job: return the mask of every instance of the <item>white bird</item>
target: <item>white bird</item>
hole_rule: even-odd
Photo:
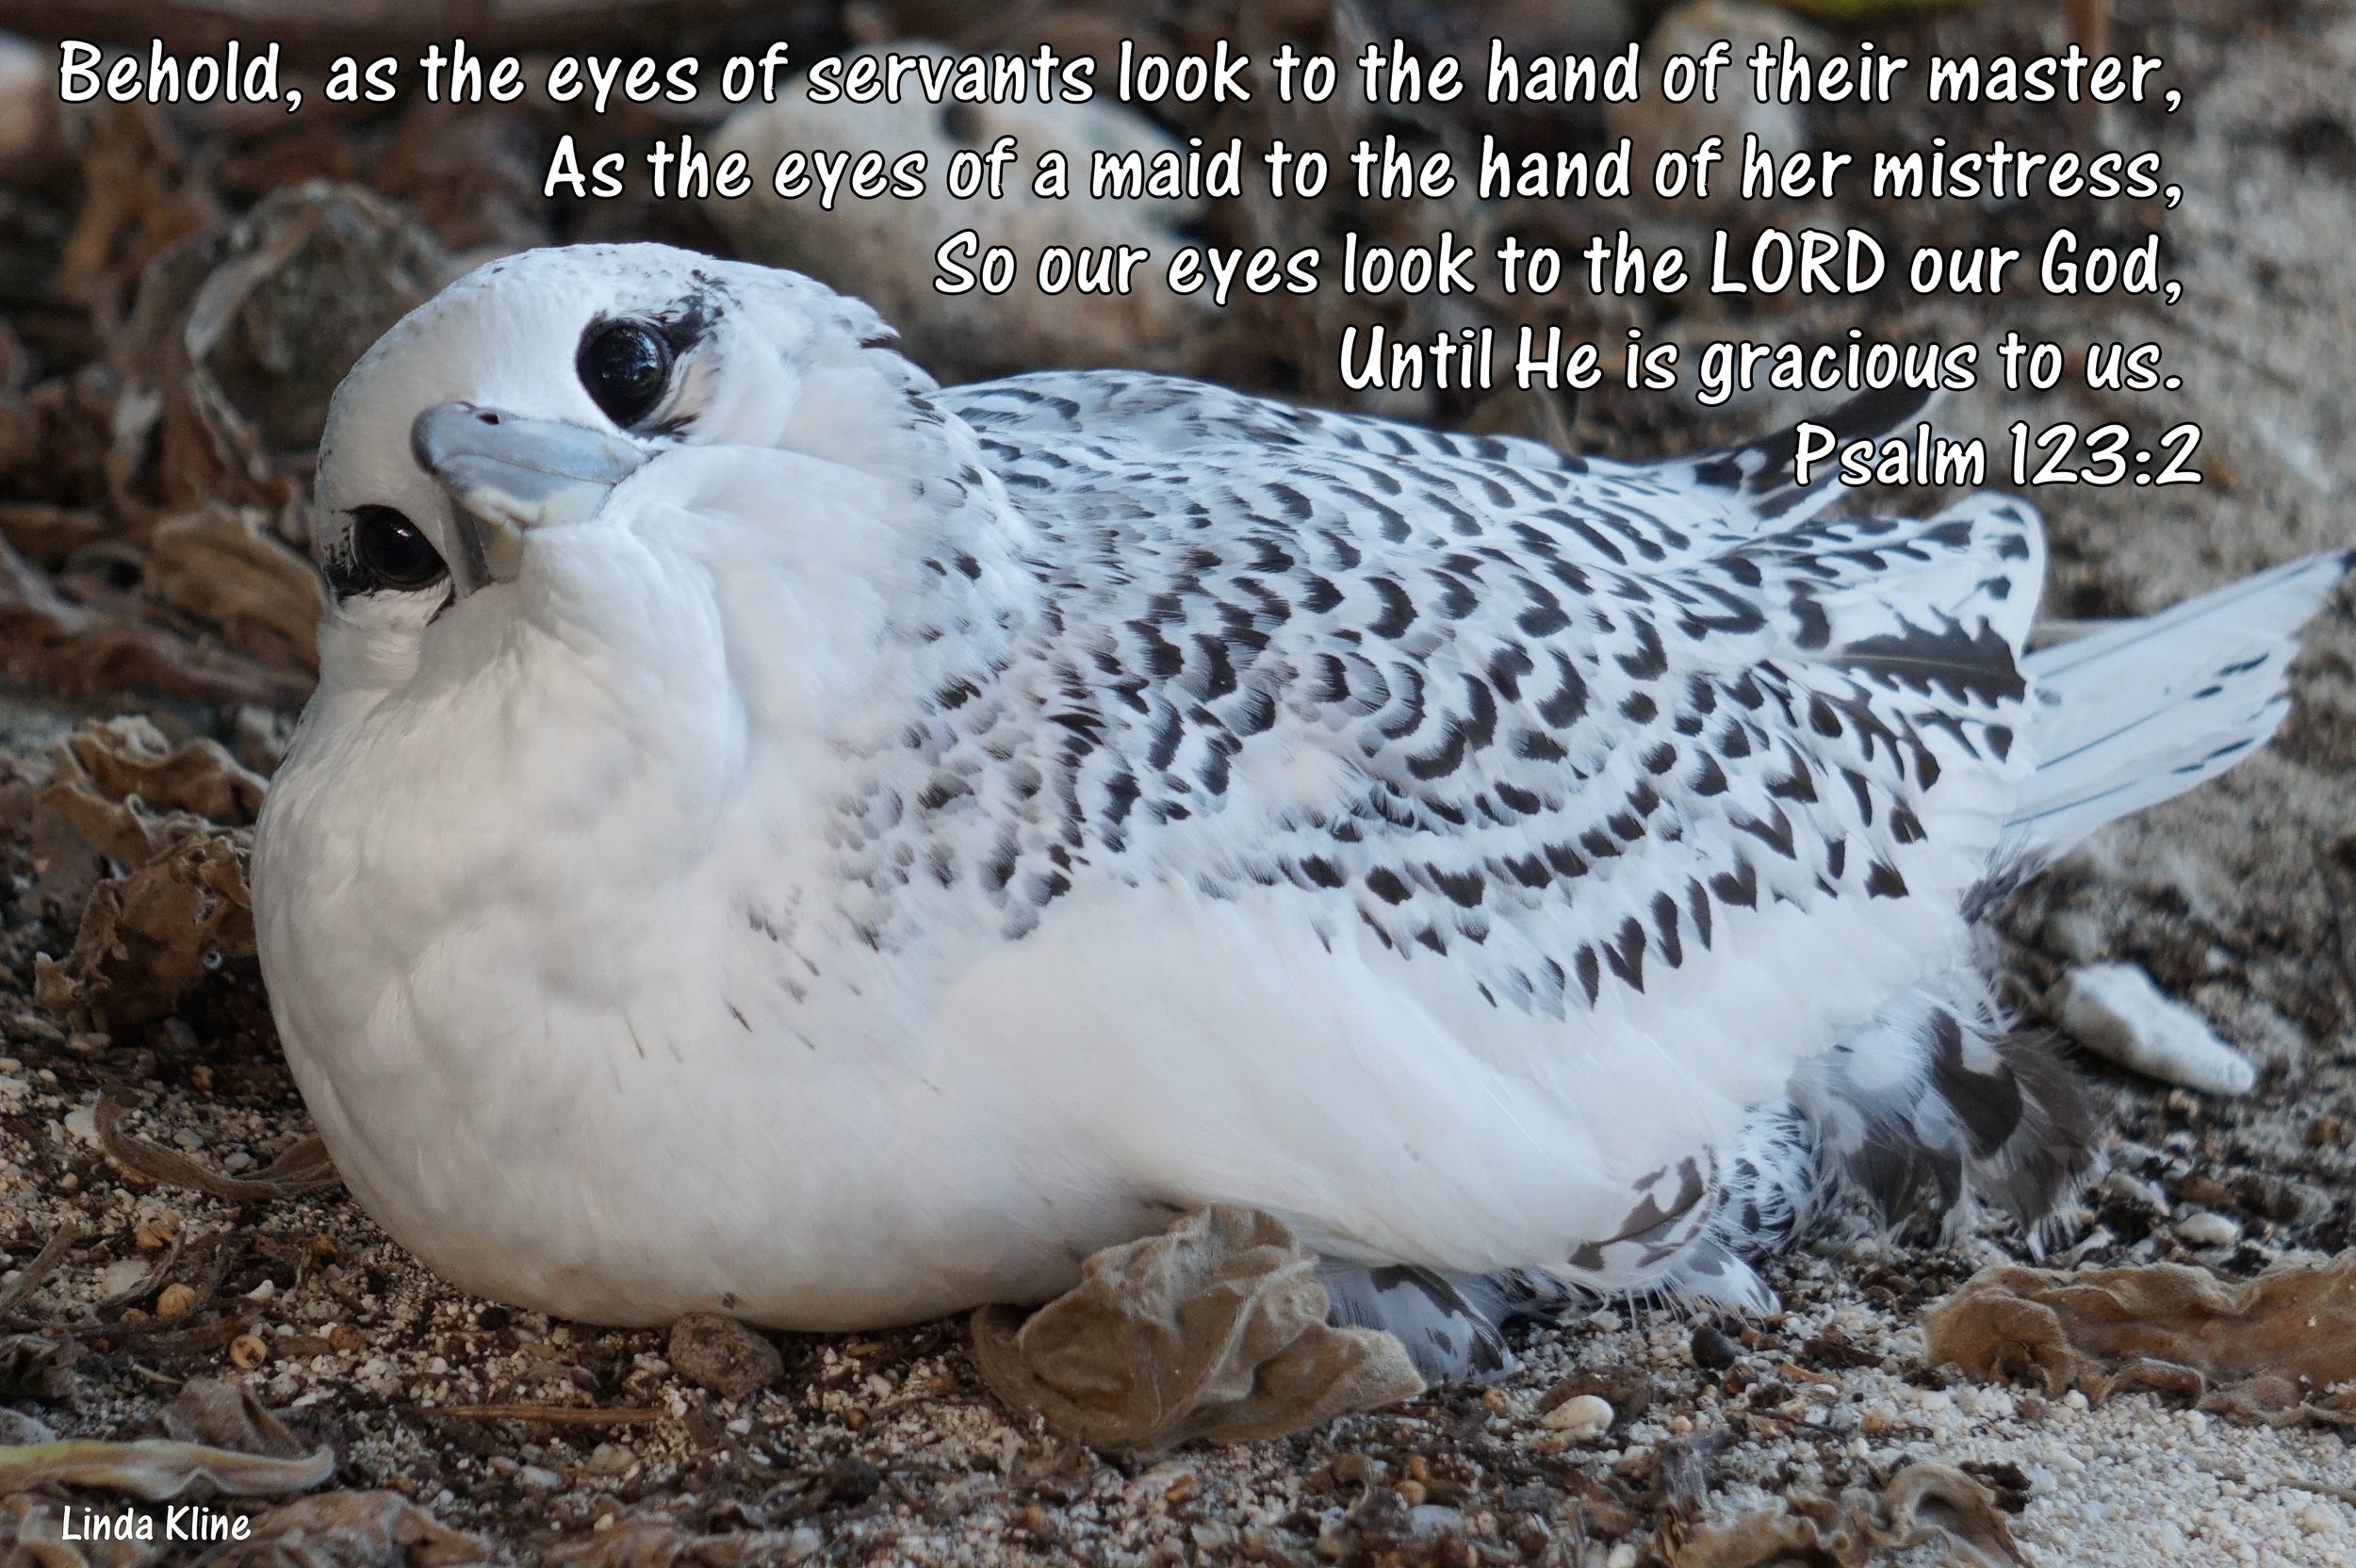
[[[1086,1256],[1215,1200],[1274,1212],[1325,1258],[1338,1317],[1397,1328],[1432,1376],[1479,1375],[1503,1364],[1497,1322],[1591,1292],[1665,1288],[1737,1304],[1766,1299],[1745,1265],[1832,1182],[1861,1184],[1893,1212],[1990,1197],[2035,1221],[2083,1169],[2087,1126],[2065,1075],[1997,1013],[1970,952],[1974,901],[2100,824],[2217,775],[2273,732],[2298,629],[2343,574],[2345,556],[2299,561],[2164,614],[2024,657],[2045,552],[2029,505],[1983,493],[1927,519],[1832,520],[1787,477],[1793,439],[1644,466],[1313,411],[1148,374],[1055,373],[942,389],[900,356],[872,311],[805,278],[647,245],[533,252],[480,269],[388,332],[336,393],[320,458],[317,535],[335,603],[320,635],[321,681],[262,814],[254,869],[262,964],[293,1073],[352,1193],[395,1238],[466,1290],[581,1320],[653,1325],[699,1309],[804,1331],[874,1328],[1068,1288]],[[1921,397],[1892,393],[1830,416],[1843,437],[1911,417]]]

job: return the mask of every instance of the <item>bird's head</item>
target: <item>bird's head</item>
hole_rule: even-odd
[[[458,281],[398,323],[355,366],[334,397],[319,456],[316,544],[340,621],[373,633],[416,637],[450,606],[514,581],[537,537],[590,519],[618,484],[670,449],[725,446],[806,452],[876,471],[892,466],[885,435],[905,426],[894,404],[930,383],[888,347],[892,333],[869,308],[800,275],[644,244],[543,250],[499,259]]]

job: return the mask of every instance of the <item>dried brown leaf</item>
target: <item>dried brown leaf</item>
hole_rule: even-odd
[[[1329,1326],[1327,1292],[1315,1280],[1316,1260],[1274,1217],[1238,1206],[1218,1205],[1187,1215],[1164,1234],[1104,1250],[1086,1261],[1080,1284],[1026,1317],[1021,1308],[987,1307],[973,1315],[974,1353],[980,1371],[994,1393],[1018,1411],[1039,1413],[1058,1432],[1100,1447],[1160,1448],[1196,1438],[1235,1441],[1284,1435],[1346,1413],[1411,1397],[1424,1387],[1398,1339],[1384,1332]]]
[[[192,1378],[159,1415],[166,1434],[174,1440],[279,1459],[302,1458],[308,1449],[269,1411],[263,1407],[248,1384],[222,1379]]]
[[[112,373],[96,364],[35,384],[19,394],[12,386],[0,394],[0,487],[12,502],[98,512],[109,496],[107,466],[112,447],[112,425],[119,394]],[[45,531],[35,527],[31,546],[20,546],[48,567],[63,564],[65,553],[52,558],[37,547]],[[77,549],[90,540],[74,540],[71,547]],[[13,542],[17,522],[6,530]],[[65,539],[49,541],[62,547]]]
[[[101,721],[89,721],[52,749],[52,791],[87,792],[107,805],[122,805],[135,796],[154,811],[188,813],[221,826],[252,825],[268,787],[264,779],[241,766],[219,743],[202,738],[173,747],[151,722],[135,714]],[[127,864],[145,856],[125,856],[94,837],[96,846]],[[150,856],[163,844],[150,835],[143,847]]]
[[[256,508],[215,504],[163,518],[153,532],[145,585],[155,599],[214,629],[228,647],[268,662],[315,672],[318,664],[316,629],[327,607],[319,572],[270,531],[265,514]]]
[[[130,716],[89,724],[53,748],[51,778],[40,796],[42,810],[65,821],[102,856],[131,870],[94,888],[84,906],[75,946],[62,964],[44,956],[36,960],[36,999],[81,1030],[140,1023],[168,1012],[188,984],[222,958],[253,953],[251,901],[244,874],[251,836],[242,825],[254,820],[266,785],[214,742],[202,739],[172,749],[145,719]]]
[[[245,215],[219,223],[157,255],[142,276],[136,311],[109,352],[123,389],[115,422],[115,500],[138,538],[163,514],[213,501],[251,504],[277,515],[301,494],[289,465],[317,445],[330,394],[352,363],[385,329],[448,282],[455,269],[436,242],[396,206],[357,186],[310,182],[272,193]]]
[[[0,502],[0,536],[33,563],[55,571],[75,553],[108,536],[111,530],[105,516],[94,510],[37,501]],[[0,469],[8,466],[0,459]]]
[[[255,1520],[249,1539],[208,1560],[217,1568],[453,1568],[490,1560],[489,1550],[480,1540],[439,1525],[423,1508],[392,1491],[333,1492],[283,1504]]]
[[[0,1400],[25,1399],[48,1401],[63,1398],[68,1391],[65,1374],[79,1353],[74,1340],[28,1333],[0,1335]]]
[[[0,681],[68,700],[106,700],[133,692],[222,705],[251,704],[278,710],[301,706],[313,683],[306,673],[267,664],[174,632],[143,615],[136,600],[88,594],[81,602],[70,599],[4,540],[0,540]]]
[[[161,1559],[167,1547],[161,1542],[114,1541],[82,1543],[65,1541],[65,1509],[70,1505],[54,1497],[32,1494],[0,1496],[0,1563],[9,1568],[141,1568]]]
[[[36,956],[35,997],[41,1005],[79,1030],[110,1031],[153,1021],[170,1012],[186,988],[222,958],[253,956],[254,943],[245,866],[251,834],[242,829],[205,834],[169,847],[126,876],[100,884],[86,904],[74,948],[61,963],[43,954]]]
[[[303,1194],[335,1185],[340,1180],[319,1137],[305,1137],[288,1148],[257,1176],[241,1178],[220,1172],[164,1146],[120,1131],[121,1104],[103,1093],[93,1115],[100,1148],[120,1164],[162,1184],[194,1190],[236,1202],[263,1201]]]
[[[2282,1266],[2248,1282],[2227,1281],[2202,1268],[2172,1264],[2062,1273],[2006,1265],[1984,1270],[1924,1316],[1926,1360],[1934,1365],[1951,1362],[1983,1380],[2035,1374],[2050,1395],[2075,1386],[2097,1401],[2127,1386],[2159,1387],[2188,1393],[2205,1409],[2267,1420],[2356,1418],[2356,1401],[2320,1392],[2356,1378],[2356,1250],[2322,1264]]]
[[[1853,1488],[1837,1499],[1795,1494],[1778,1508],[1757,1511],[1723,1526],[1689,1529],[1666,1558],[1669,1568],[1763,1568],[1786,1562],[1856,1568],[1921,1544],[1938,1543],[1953,1560],[2001,1568],[2027,1563],[1992,1493],[1973,1477],[1942,1463],[1911,1464],[1890,1478],[1876,1493]]]
[[[218,216],[218,204],[189,166],[188,156],[160,112],[148,105],[99,105],[88,118],[81,156],[85,195],[54,284],[59,298],[90,307],[103,318],[114,317],[150,260],[183,237],[202,230]]]
[[[73,1440],[0,1449],[0,1494],[55,1486],[72,1486],[117,1492],[150,1501],[167,1500],[197,1487],[235,1495],[263,1495],[306,1490],[324,1481],[335,1469],[334,1452],[324,1447],[295,1460],[258,1456],[202,1445],[161,1439],[128,1442]]]

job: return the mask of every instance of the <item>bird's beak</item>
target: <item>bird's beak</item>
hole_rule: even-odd
[[[512,580],[519,567],[524,532],[534,528],[584,520],[595,513],[612,489],[643,464],[646,454],[619,435],[564,421],[531,418],[453,400],[426,409],[413,423],[411,444],[417,462],[441,484],[453,502],[457,558],[449,563],[459,596],[493,582]]]

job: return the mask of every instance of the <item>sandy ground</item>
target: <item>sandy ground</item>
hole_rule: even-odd
[[[1996,1227],[1949,1249],[1842,1228],[1769,1271],[1787,1306],[1726,1369],[1694,1365],[1692,1324],[1661,1311],[1624,1307],[1528,1337],[1518,1374],[1489,1391],[1447,1391],[1291,1440],[1142,1460],[1097,1456],[1014,1422],[977,1384],[957,1322],[862,1339],[787,1338],[785,1375],[765,1393],[722,1401],[677,1374],[661,1333],[590,1331],[464,1298],[429,1277],[338,1193],[245,1206],[128,1181],[94,1146],[89,1110],[109,1084],[136,1108],[127,1127],[233,1169],[260,1166],[308,1130],[272,1040],[252,965],[230,964],[147,1039],[86,1056],[28,999],[32,956],[72,939],[42,908],[21,814],[0,825],[13,858],[0,959],[0,1289],[68,1221],[89,1238],[17,1314],[54,1320],[136,1280],[151,1258],[136,1233],[227,1236],[220,1292],[268,1350],[259,1366],[233,1368],[224,1344],[90,1334],[57,1397],[25,1398],[26,1367],[0,1353],[0,1401],[24,1435],[136,1436],[187,1377],[239,1375],[302,1435],[335,1446],[339,1487],[393,1487],[515,1560],[663,1516],[695,1533],[766,1529],[764,1556],[847,1561],[1634,1561],[1661,1511],[1664,1462],[1700,1475],[1704,1515],[1726,1520],[1776,1497],[1870,1481],[1913,1457],[1962,1463],[1993,1485],[2040,1563],[2343,1563],[2356,1554],[2356,1457],[2334,1429],[2232,1426],[2141,1393],[2088,1409],[1923,1366],[1918,1314],[1985,1263],[2021,1255],[2019,1236]],[[1974,320],[1951,301],[1922,312],[1923,331],[2153,336],[2188,389],[2177,397],[1964,395],[1943,410],[1949,425],[1994,437],[2013,419],[2203,423],[2201,487],[2043,490],[2056,563],[2048,612],[2074,617],[2147,611],[2292,554],[2356,541],[2356,12],[2341,2],[2245,8],[2119,8],[2119,41],[2170,55],[2188,81],[2186,113],[2103,128],[2115,139],[2160,144],[2188,197],[2165,228],[2188,299],[2172,312],[2017,297]],[[2233,1276],[2351,1245],[2356,1037],[2356,616],[2343,589],[2298,667],[2296,710],[2276,746],[2217,786],[2108,832],[2004,913],[2017,995],[2036,997],[2066,962],[2133,960],[2264,1065],[2258,1090],[2237,1102],[2170,1091],[2082,1059],[2112,1110],[2109,1169],[2061,1241],[2068,1262],[2201,1261]],[[1622,452],[1689,447],[1697,436],[1603,400],[1580,411],[1579,440]],[[1622,1417],[1605,1436],[1579,1441],[1545,1424],[1545,1396],[1568,1382],[1607,1392]],[[620,1412],[609,1424],[555,1425],[436,1414],[440,1407],[508,1402]],[[4,710],[9,754],[32,760],[74,715],[31,696]],[[2197,1255],[2172,1227],[2199,1210],[2224,1212],[2244,1239]],[[1717,431],[1800,411],[1765,399],[1712,416]]]

